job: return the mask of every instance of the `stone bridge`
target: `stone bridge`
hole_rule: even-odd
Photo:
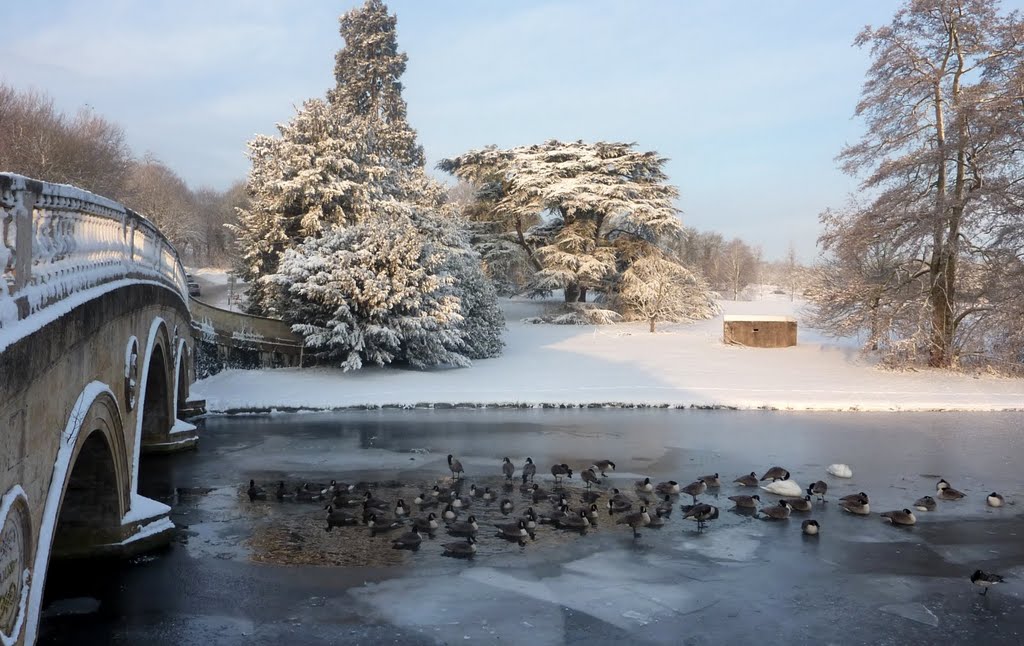
[[[174,528],[166,505],[138,495],[140,453],[193,448],[198,440],[194,427],[176,419],[186,400],[193,373],[193,346],[186,276],[175,250],[151,222],[115,202],[75,188],[0,173],[0,442],[0,645],[35,643],[49,559],[137,552],[168,541]]]

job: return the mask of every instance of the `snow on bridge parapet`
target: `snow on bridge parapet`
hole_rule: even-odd
[[[6,337],[28,335],[35,328],[25,320],[74,294],[126,279],[141,279],[159,282],[180,293],[188,304],[185,271],[174,248],[149,220],[114,201],[68,185],[52,184],[9,173],[0,173],[0,332]]]
[[[797,322],[795,318],[787,316],[767,315],[734,315],[724,315],[723,324],[723,340],[726,344],[730,344],[764,348],[775,348],[788,347],[797,345]]]

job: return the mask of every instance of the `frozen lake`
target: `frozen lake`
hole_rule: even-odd
[[[41,644],[187,644],[486,643],[526,644],[599,643],[716,644],[765,639],[778,643],[1021,643],[1024,639],[1024,491],[1019,458],[1024,454],[1024,414],[842,414],[640,410],[451,410],[358,412],[207,419],[198,453],[148,459],[142,464],[143,494],[171,504],[182,535],[169,550],[124,565],[94,564],[57,569],[49,584]],[[480,551],[472,561],[443,558],[439,544],[455,540],[441,532],[415,553],[391,550],[388,536],[370,538],[365,526],[324,531],[322,504],[247,500],[246,482],[372,481],[376,497],[393,500],[450,480],[445,457],[450,452],[462,459],[469,483],[501,490],[501,458],[508,455],[519,468],[528,455],[538,464],[538,483],[551,489],[550,464],[567,462],[576,471],[603,457],[618,465],[605,484],[633,492],[633,481],[642,477],[686,483],[703,474],[720,472],[723,486],[700,497],[723,510],[703,535],[679,511],[680,498],[665,528],[643,530],[639,541],[603,513],[597,527],[582,536],[543,526],[524,548],[494,537],[493,522],[507,522],[494,503],[471,503],[480,524]],[[799,484],[828,480],[830,502],[784,522],[769,522],[729,511],[728,495],[755,491],[730,484],[733,477],[779,464],[789,469]],[[874,512],[906,507],[921,495],[933,494],[940,475],[968,495],[962,502],[942,502],[909,530],[888,526],[875,514],[860,518],[842,512],[834,501],[844,494],[866,491]],[[967,579],[976,567],[1004,574],[1008,581],[982,598]],[[848,481],[825,475],[832,462],[850,463],[855,473]],[[810,516],[821,522],[819,538],[802,537],[799,522]],[[995,489],[1017,505],[987,509],[984,496]],[[519,514],[530,505],[517,488],[509,494]],[[577,474],[566,485],[575,495],[583,488]]]

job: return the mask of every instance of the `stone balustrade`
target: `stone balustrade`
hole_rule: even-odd
[[[19,322],[73,295],[119,281],[140,280],[162,283],[181,294],[184,301],[188,303],[185,271],[173,247],[150,221],[118,203],[71,186],[47,183],[8,173],[0,173],[0,312],[0,330],[14,328]]]

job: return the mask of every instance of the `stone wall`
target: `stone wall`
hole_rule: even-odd
[[[723,325],[723,339],[725,343],[762,348],[783,348],[797,345],[797,323],[794,318],[782,316],[761,316],[725,315]]]

